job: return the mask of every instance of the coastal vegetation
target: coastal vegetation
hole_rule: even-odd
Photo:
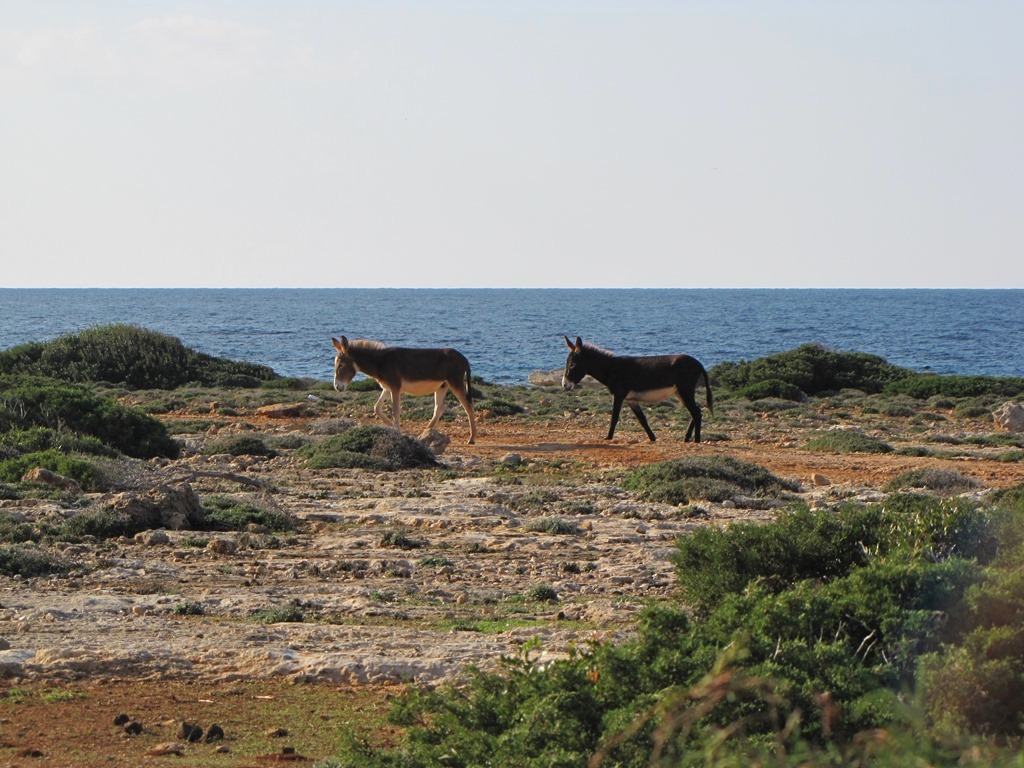
[[[965,436],[952,422],[982,424],[996,402],[1024,395],[1024,379],[920,375],[873,356],[805,345],[775,356],[714,366],[710,373],[720,407],[705,440],[721,452],[662,461],[600,476],[620,498],[658,503],[669,514],[699,516],[699,504],[727,504],[771,511],[771,521],[698,526],[670,545],[677,589],[669,599],[651,601],[628,640],[596,639],[563,659],[540,663],[538,643],[528,642],[497,671],[475,670],[465,684],[430,690],[411,686],[390,706],[386,735],[351,730],[325,766],[605,766],[1002,765],[1020,761],[1024,676],[1024,485],[980,495],[980,483],[961,472],[931,466],[895,474],[874,499],[840,498],[824,510],[800,499],[800,483],[729,455],[730,427],[744,422],[764,442],[791,440],[799,451],[969,458],[985,452],[1007,462],[1024,461],[1024,441],[1001,432]],[[493,504],[531,518],[521,527],[558,544],[586,532],[572,517],[597,511],[592,502],[573,498],[571,488],[594,469],[555,461],[447,468],[423,442],[377,425],[363,425],[379,392],[375,386],[351,387],[344,397],[309,382],[282,379],[262,366],[210,358],[142,328],[112,326],[0,352],[0,499],[56,499],[69,514],[27,519],[0,511],[0,574],[23,579],[57,577],[82,569],[66,556],[78,543],[123,541],[152,528],[151,520],[96,502],[95,493],[139,485],[118,480],[177,457],[191,439],[193,455],[233,462],[220,476],[230,483],[247,462],[290,460],[289,471],[313,473],[350,469],[409,474],[405,495],[419,494],[415,471],[471,478],[489,471],[502,482]],[[603,390],[499,386],[476,380],[475,396],[492,421],[582,422],[602,434],[609,402]],[[282,546],[273,533],[293,535],[302,523],[276,507],[273,487],[260,484],[260,493],[220,493],[202,497],[200,532],[243,532],[251,549]],[[311,388],[319,395],[305,402],[310,426],[298,437],[257,433],[253,391],[277,400]],[[256,610],[246,619],[263,624],[318,621],[314,607],[289,605]],[[427,548],[428,538],[395,526],[380,534],[379,546],[410,551]],[[651,421],[684,429],[689,416],[672,403],[651,407]],[[561,612],[559,589],[542,582],[519,596]],[[76,485],[62,488],[25,478],[34,467],[52,471]],[[215,620],[201,603],[181,602],[173,610],[179,617]],[[415,565],[455,574],[456,559],[431,554]],[[409,422],[428,417],[433,404],[411,397],[403,412]],[[178,545],[204,549],[209,539],[193,536]],[[579,574],[586,564],[566,563],[562,570]],[[356,568],[351,562],[319,567]]]

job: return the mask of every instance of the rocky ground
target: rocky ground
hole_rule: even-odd
[[[203,533],[173,530],[114,541],[67,544],[62,553],[80,566],[70,578],[0,579],[0,670],[9,693],[0,702],[0,765],[163,765],[169,758],[153,751],[183,752],[190,765],[248,765],[288,759],[291,744],[308,759],[329,756],[336,697],[378,708],[394,686],[408,681],[432,685],[456,680],[469,665],[494,666],[501,656],[529,652],[539,663],[597,639],[626,637],[643,606],[671,595],[674,541],[696,527],[767,518],[775,512],[768,503],[700,504],[685,510],[642,500],[620,486],[624,472],[646,463],[679,456],[722,455],[752,463],[800,483],[800,496],[813,506],[881,497],[884,483],[908,469],[926,466],[950,468],[979,482],[978,492],[1024,482],[1024,464],[997,460],[998,448],[980,448],[942,457],[887,454],[822,454],[804,449],[806,430],[857,425],[910,444],[936,435],[989,434],[997,429],[988,421],[944,415],[928,428],[919,418],[862,418],[846,407],[839,414],[804,409],[799,417],[748,408],[706,423],[704,444],[685,443],[675,421],[651,419],[660,439],[652,445],[626,416],[614,442],[603,441],[606,411],[543,419],[482,417],[477,445],[463,445],[468,432],[461,410],[440,426],[453,440],[441,457],[445,468],[388,472],[306,469],[304,459],[289,450],[274,458],[201,454],[203,442],[238,428],[271,436],[308,435],[316,420],[350,413],[329,402],[304,416],[275,418],[242,412],[220,420],[216,428],[184,437],[191,450],[181,458],[151,469],[166,481],[186,481],[200,497],[232,495],[288,513],[299,522],[294,532]],[[191,746],[180,724],[189,717],[207,727],[215,717],[226,723],[225,741]],[[29,518],[72,513],[51,501],[5,501],[3,507]],[[112,721],[123,712],[144,731],[132,737]],[[403,431],[416,435],[425,422],[408,420]]]

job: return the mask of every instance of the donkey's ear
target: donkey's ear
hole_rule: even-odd
[[[344,354],[348,345],[347,339],[343,335],[341,340],[336,339],[332,336],[332,343],[336,350]]]
[[[582,351],[583,347],[583,343],[581,337],[577,337],[575,344],[574,351],[578,353]]]
[[[566,345],[570,350],[574,350],[573,344],[570,341],[567,336],[563,336]]]

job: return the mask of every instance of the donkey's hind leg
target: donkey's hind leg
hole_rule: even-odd
[[[684,405],[692,417],[683,442],[689,442],[692,436],[697,444],[701,442],[701,432],[702,414],[700,406],[698,405],[692,392],[678,391],[679,396]]]
[[[445,411],[446,403],[447,385],[443,384],[434,392],[434,399],[435,403],[433,415],[427,425],[426,429],[433,429]]]
[[[452,392],[463,407],[466,413],[470,423],[470,437],[467,444],[474,444],[477,432],[475,421],[475,417],[472,403],[469,396],[468,391],[465,392],[458,386],[449,385]]]

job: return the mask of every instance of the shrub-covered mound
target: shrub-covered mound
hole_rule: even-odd
[[[926,399],[937,396],[965,398],[989,395],[1010,398],[1019,398],[1024,396],[1024,379],[1011,377],[996,377],[917,374],[888,383],[885,388],[886,393],[907,395],[919,399]]]
[[[808,450],[836,453],[888,453],[893,450],[891,446],[883,441],[857,431],[849,430],[830,430],[832,431],[821,432],[811,438],[806,446]]]
[[[647,499],[680,505],[688,504],[691,498],[717,502],[748,496],[776,496],[785,491],[799,491],[797,484],[779,478],[761,467],[729,457],[694,457],[670,460],[647,465],[631,473],[623,483],[624,488],[638,492]]]
[[[883,505],[851,505],[837,511],[794,511],[767,525],[739,524],[727,529],[708,528],[680,541],[677,559],[681,604],[646,611],[635,639],[618,644],[600,643],[565,660],[536,665],[528,647],[500,673],[477,672],[464,687],[432,691],[412,690],[396,704],[391,720],[407,729],[397,747],[376,748],[351,735],[327,766],[373,768],[408,766],[503,767],[586,766],[912,765],[1011,764],[1019,747],[981,740],[983,735],[1018,738],[1024,700],[1019,694],[1024,681],[1024,581],[1017,566],[1024,552],[1024,491],[996,498],[996,506],[910,495],[893,497]]]
[[[890,383],[912,375],[911,371],[888,363],[881,357],[864,353],[834,351],[816,344],[806,344],[789,351],[751,361],[723,362],[713,367],[708,373],[715,382],[729,390],[745,390],[764,397],[758,389],[748,389],[760,384],[780,397],[793,400],[794,393],[782,385],[787,384],[798,389],[808,396],[850,388],[872,393],[880,392]]]
[[[96,442],[129,456],[138,458],[173,457],[177,455],[177,446],[159,421],[139,411],[125,407],[112,398],[95,395],[82,385],[37,377],[0,375],[0,435],[4,435],[0,442],[19,455],[32,451],[43,451],[63,446],[67,449],[99,454],[105,452]]]
[[[75,334],[66,335],[49,342],[33,342],[0,352],[0,373],[29,374],[79,382],[109,382],[137,389],[173,389],[189,384],[216,387],[257,387],[261,382],[278,378],[273,370],[266,366],[214,357],[186,347],[175,337],[129,325],[108,325],[85,330]]]
[[[298,451],[307,457],[307,465],[311,468],[357,468],[379,470],[393,470],[424,467],[436,467],[438,463],[432,451],[420,441],[403,434],[394,429],[371,425],[354,426],[339,434],[331,436],[317,443],[302,447]]]

